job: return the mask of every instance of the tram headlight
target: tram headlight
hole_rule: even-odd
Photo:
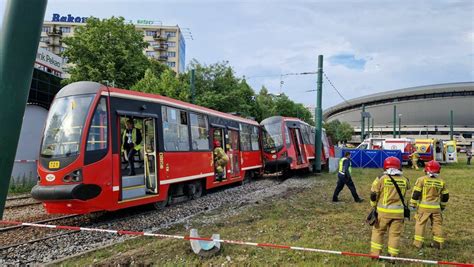
[[[72,182],[81,182],[82,180],[82,173],[81,169],[78,169],[68,174],[63,177],[63,182],[69,183]]]

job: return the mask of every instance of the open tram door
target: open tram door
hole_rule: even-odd
[[[154,196],[159,193],[159,189],[158,178],[156,170],[156,163],[157,159],[156,154],[156,115],[136,114],[131,115],[127,113],[120,112],[119,122],[120,136],[121,159],[120,184],[120,196],[119,201],[126,201]],[[134,154],[129,153],[135,149]]]
[[[239,129],[229,128],[227,132],[226,139],[226,152],[229,158],[229,161],[227,165],[228,168],[227,173],[227,177],[231,179],[239,178],[241,169],[240,166],[240,141],[239,136],[240,138]]]
[[[306,153],[302,139],[301,132],[299,128],[293,127],[289,127],[290,135],[291,140],[295,148],[295,152],[297,161],[298,166],[299,165],[307,163],[307,160]]]
[[[212,145],[212,158],[213,162],[212,163],[214,167],[214,172],[215,182],[219,182],[227,179],[226,175],[227,171],[227,166],[220,166],[216,154],[221,152],[217,152],[217,150],[221,150],[225,153],[225,143],[226,139],[224,138],[225,134],[225,130],[224,126],[216,125],[212,125],[211,127]]]

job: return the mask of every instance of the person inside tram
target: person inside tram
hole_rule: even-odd
[[[125,154],[125,158],[128,162],[129,168],[129,176],[136,175],[135,170],[135,164],[134,157],[136,153],[140,151],[141,147],[142,137],[140,129],[135,128],[133,119],[128,119],[126,123],[126,128],[123,133],[122,140],[122,149]]]
[[[229,158],[222,147],[220,141],[217,139],[215,139],[213,144],[214,146],[213,151],[214,157],[214,161],[216,177],[216,181],[220,181],[224,180],[225,176],[225,168],[229,160]]]

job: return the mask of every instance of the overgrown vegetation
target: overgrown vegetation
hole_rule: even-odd
[[[344,189],[341,194],[342,203],[334,203],[330,201],[336,182],[335,174],[323,174],[322,176],[305,178],[319,180],[314,187],[302,192],[285,196],[245,208],[237,215],[219,219],[211,224],[200,223],[202,216],[218,215],[222,210],[197,217],[189,222],[190,227],[199,229],[201,236],[209,236],[213,233],[219,233],[223,239],[227,239],[284,244],[298,246],[365,253],[369,251],[371,228],[364,223],[366,215],[370,209],[368,202],[358,204],[353,202],[348,189]],[[331,266],[383,266],[387,263],[364,258],[350,257],[315,253],[262,248],[225,244],[220,254],[212,258],[202,259],[191,252],[189,242],[178,240],[165,240],[143,237],[138,238],[107,248],[99,250],[65,262],[66,265],[110,264],[163,265],[253,265],[261,266],[278,265]],[[405,257],[462,262],[474,262],[474,233],[472,212],[474,205],[472,198],[474,191],[474,181],[472,177],[473,165],[467,166],[463,158],[459,163],[442,167],[442,176],[448,183],[451,197],[444,215],[444,228],[446,235],[446,248],[440,251],[432,248],[425,248],[420,251],[411,246],[414,230],[414,220],[406,222],[401,245],[401,257]],[[381,171],[377,169],[354,169],[354,179],[359,193],[367,199],[372,181]],[[178,225],[163,232],[171,234],[185,235],[189,232],[185,225]],[[404,169],[405,174],[413,185],[417,177],[422,176],[422,171]]]
[[[30,179],[25,176],[24,176],[16,181],[15,181],[11,178],[9,186],[8,194],[10,195],[26,193],[29,193],[33,187],[36,183],[34,179]]]

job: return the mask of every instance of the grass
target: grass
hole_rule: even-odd
[[[202,224],[199,219],[210,214],[197,217],[190,222],[192,228],[198,228],[201,236],[209,236],[213,233],[219,233],[221,238],[254,242],[262,242],[324,249],[365,253],[369,251],[371,228],[364,221],[369,209],[368,197],[370,192],[370,184],[381,171],[376,169],[354,169],[354,178],[359,194],[367,199],[365,203],[358,204],[353,202],[347,187],[340,194],[341,203],[330,202],[336,182],[335,174],[327,174],[317,177],[311,177],[305,179],[318,179],[316,186],[301,192],[287,195],[273,200],[243,208],[238,215],[223,218],[210,225]],[[344,266],[383,266],[385,262],[376,262],[371,259],[275,249],[261,248],[224,244],[220,254],[211,258],[202,259],[191,252],[189,242],[178,240],[168,240],[140,237],[60,263],[66,265],[111,264],[162,265],[253,265]],[[402,236],[401,257],[405,257],[462,262],[474,262],[474,219],[472,211],[474,207],[473,197],[474,193],[474,165],[469,166],[465,165],[465,159],[460,158],[460,163],[442,167],[442,176],[448,183],[451,197],[444,215],[444,226],[447,247],[441,251],[430,248],[416,250],[411,246],[414,229],[414,220],[406,222]],[[189,233],[183,225],[177,225],[162,233],[185,235]],[[405,176],[409,177],[412,185],[423,172],[405,169]],[[217,211],[210,215],[219,215]]]

